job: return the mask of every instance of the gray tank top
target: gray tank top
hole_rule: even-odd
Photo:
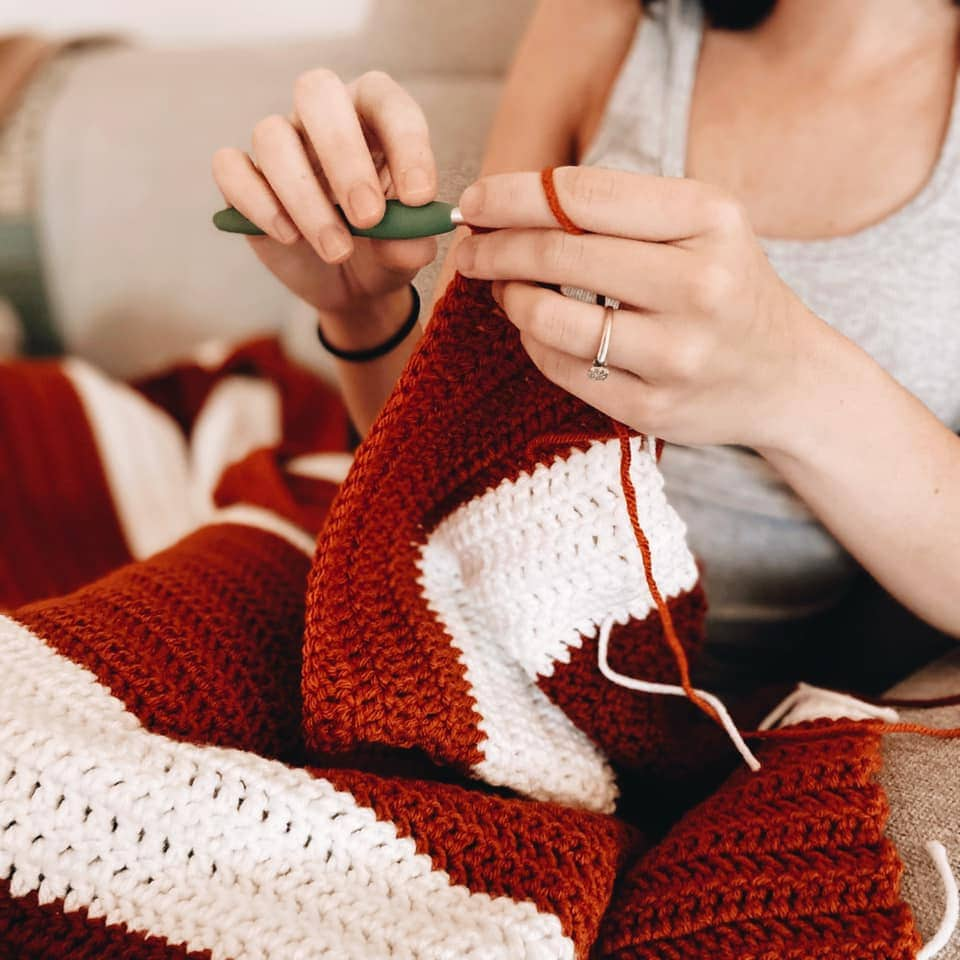
[[[816,314],[854,341],[955,431],[960,429],[960,184],[956,169],[960,152],[960,96],[956,97],[941,154],[930,180],[912,200],[881,222],[853,234],[810,242],[760,238],[765,250],[778,273]],[[742,448],[669,446],[661,462],[671,502],[687,523],[691,545],[703,563],[713,633],[749,642],[770,633],[761,626],[792,621],[832,606],[849,588],[859,566],[762,458]],[[653,5],[643,17],[607,105],[596,138],[580,163],[678,177],[684,176],[688,116],[703,27],[699,0],[667,0]]]

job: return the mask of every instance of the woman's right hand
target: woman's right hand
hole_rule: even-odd
[[[226,201],[266,232],[266,236],[247,238],[259,258],[291,291],[321,312],[321,322],[335,325],[338,340],[365,341],[364,318],[383,318],[392,303],[410,303],[406,287],[418,271],[437,256],[437,239],[376,240],[351,236],[333,205],[339,204],[353,226],[370,227],[384,217],[385,197],[395,197],[408,204],[421,205],[436,198],[437,173],[425,115],[409,93],[384,72],[368,72],[347,85],[332,71],[318,68],[301,75],[294,86],[293,111],[288,117],[273,114],[260,121],[253,130],[251,155],[234,148],[223,148],[213,156],[213,175]]]

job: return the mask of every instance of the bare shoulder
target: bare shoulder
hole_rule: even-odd
[[[641,14],[641,0],[540,0],[519,46],[505,84],[499,108],[491,130],[483,165],[483,173],[522,169],[535,169],[552,164],[574,162],[600,115],[629,47]]]

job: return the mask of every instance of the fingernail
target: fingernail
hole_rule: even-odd
[[[288,243],[294,242],[299,236],[299,231],[290,218],[283,213],[279,213],[273,220],[273,227],[275,235],[281,242]]]
[[[467,219],[477,216],[482,212],[485,195],[485,185],[479,182],[477,182],[467,188],[462,194],[458,205],[461,211]]]
[[[424,168],[414,167],[406,171],[403,176],[404,191],[410,194],[419,194],[429,191],[431,184],[429,176]]]
[[[457,249],[457,268],[463,273],[468,273],[473,269],[476,258],[475,244],[465,238],[459,245]]]
[[[346,232],[334,225],[321,230],[318,239],[324,259],[331,263],[341,260],[347,256],[351,249],[351,242]]]
[[[382,214],[383,197],[381,193],[376,192],[369,184],[363,183],[354,187],[349,194],[349,204],[353,215],[352,219],[356,221],[378,221]]]

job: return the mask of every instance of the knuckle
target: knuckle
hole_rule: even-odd
[[[690,280],[690,295],[692,306],[699,311],[706,313],[711,313],[718,309],[726,300],[733,286],[733,275],[727,267],[715,261],[710,260],[700,266]]]
[[[357,84],[372,88],[396,87],[397,83],[391,75],[382,69],[373,69],[363,73],[357,80]]]
[[[345,178],[366,181],[365,173],[356,173],[356,160],[369,154],[368,148],[357,145],[347,132],[333,127],[323,136],[318,136],[313,139],[314,148],[322,159],[325,171],[330,179],[331,183],[343,184]]]
[[[343,83],[337,74],[329,68],[321,67],[308,70],[298,76],[294,83],[294,95],[295,103],[303,98],[315,96],[317,91],[335,84],[339,85]]]
[[[718,191],[710,196],[706,202],[707,220],[712,229],[721,233],[732,233],[742,229],[746,221],[746,214],[742,205],[733,198],[726,194]]]
[[[599,204],[606,205],[617,200],[617,181],[611,172],[590,167],[567,167],[562,181],[569,191],[571,199],[577,207],[586,207]]]
[[[279,114],[271,114],[257,122],[253,130],[252,139],[255,148],[261,148],[285,132],[290,125],[288,119]]]
[[[665,391],[661,389],[648,389],[641,392],[636,392],[631,399],[629,405],[629,417],[631,425],[647,433],[658,433],[666,422],[669,411],[671,405]]]
[[[554,344],[563,341],[566,324],[556,301],[553,296],[541,295],[536,298],[531,305],[527,326],[531,335],[542,342]]]
[[[546,377],[554,383],[561,384],[568,382],[570,373],[570,362],[566,355],[556,350],[552,350],[548,352],[543,361],[542,371]]]
[[[517,178],[509,176],[505,177],[492,176],[478,178],[484,184],[483,201],[483,209],[485,213],[493,213],[497,211],[507,211],[517,209],[522,203],[524,198],[523,191],[517,183]],[[547,245],[546,231],[538,231],[544,236],[538,236],[534,242],[534,254],[540,258],[545,252]]]
[[[704,367],[707,356],[707,345],[699,336],[688,336],[673,345],[669,358],[670,368],[675,378],[683,380],[693,380]]]
[[[236,148],[226,147],[217,150],[213,155],[211,159],[211,168],[215,176],[219,179],[229,176],[236,165],[239,152]]]
[[[474,270],[486,275],[497,276],[497,267],[502,258],[499,249],[500,245],[499,239],[496,235],[481,239],[470,238],[463,243],[469,243],[472,248],[474,257]]]
[[[583,245],[578,236],[558,231],[548,231],[539,241],[542,248],[542,258],[548,267],[555,275],[562,276],[567,275],[578,266],[582,257]]]
[[[421,151],[429,147],[429,128],[425,117],[418,111],[412,111],[404,117],[398,125],[393,139],[399,147],[414,151]]]

